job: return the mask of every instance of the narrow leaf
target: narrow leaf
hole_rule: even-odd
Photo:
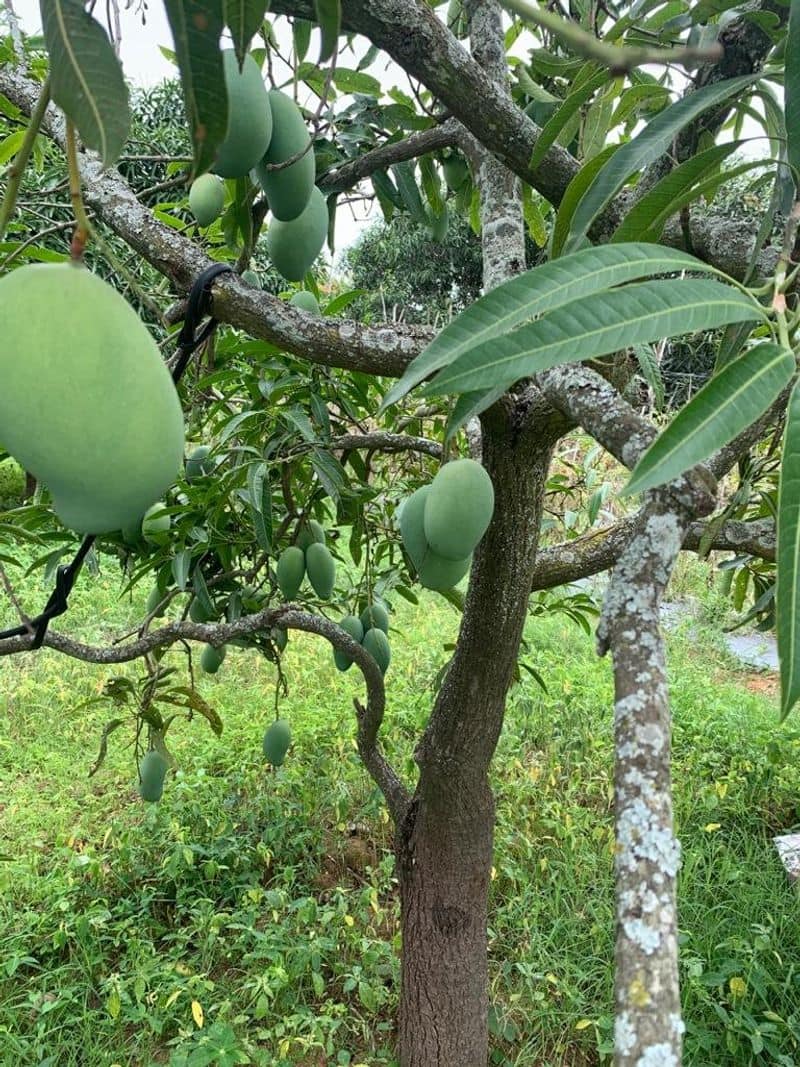
[[[595,177],[619,149],[619,145],[611,144],[582,166],[569,183],[559,204],[551,240],[550,257],[554,259],[561,256],[568,236],[571,222],[574,214]]]
[[[796,189],[800,191],[800,0],[790,0],[790,9],[787,36],[785,44],[785,121],[787,137],[787,160],[793,171]]]
[[[795,370],[795,361],[792,352],[774,343],[762,343],[732,362],[708,382],[678,414],[647,450],[637,464],[622,495],[637,493],[672,480],[707,458],[749,426],[765,412],[792,378]]]
[[[445,441],[445,446],[450,442],[459,429],[463,426],[473,417],[477,416],[498,400],[505,392],[504,386],[495,389],[466,393],[459,396],[447,421]]]
[[[783,443],[779,491],[777,543],[776,623],[781,682],[781,719],[785,718],[800,697],[800,384],[796,384],[789,399]]]
[[[422,396],[467,392],[510,384],[561,363],[576,362],[609,354],[624,348],[686,333],[710,329],[732,322],[765,317],[759,304],[737,290],[713,280],[692,278],[659,280],[633,284],[567,304],[533,323],[504,336],[471,349],[442,371],[421,392]]]
[[[575,210],[564,251],[573,251],[586,236],[593,221],[632,175],[652,164],[669,148],[677,134],[700,114],[749,87],[758,75],[748,75],[710,84],[690,93],[656,115],[635,138],[620,147],[598,172]]]
[[[392,169],[400,195],[406,208],[414,220],[424,225],[428,219],[414,175],[414,168],[410,162],[405,161],[394,165]]]
[[[78,130],[84,143],[99,154],[105,166],[111,165],[118,157],[127,138],[130,122],[129,100],[121,66],[103,26],[87,13],[79,0],[40,0],[43,30],[49,56],[52,98]]]
[[[192,553],[190,549],[183,549],[174,556],[171,562],[171,569],[175,582],[179,589],[185,590],[186,588],[192,560]]]
[[[600,88],[608,82],[609,78],[608,72],[604,70],[598,73],[582,86],[569,94],[561,105],[544,125],[533,151],[530,164],[531,170],[535,170],[541,163],[549,150],[556,141],[561,131],[587,100]]]
[[[321,47],[319,59],[319,63],[327,62],[332,56],[336,49],[341,28],[341,0],[314,0],[314,10],[321,34]]]
[[[240,69],[243,63],[252,39],[260,29],[269,6],[268,0],[224,0],[224,8],[225,22],[230,32]]]
[[[209,170],[214,161],[217,149],[224,139],[227,130],[228,110],[223,64],[219,43],[223,25],[223,0],[164,0],[175,46],[194,154],[193,174],[197,175]]]
[[[683,252],[650,244],[628,244],[584,249],[568,257],[550,261],[503,283],[476,301],[447,325],[407,369],[402,379],[389,390],[381,406],[381,411],[399,400],[430,374],[451,363],[468,350],[508,332],[523,321],[620,284],[662,273],[709,271],[709,266]]]

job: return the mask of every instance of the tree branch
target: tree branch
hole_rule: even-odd
[[[374,432],[361,434],[349,434],[333,437],[328,444],[332,450],[338,450],[347,451],[368,449],[386,453],[393,453],[411,451],[427,454],[439,460],[443,454],[443,449],[440,443],[426,438],[385,432]]]

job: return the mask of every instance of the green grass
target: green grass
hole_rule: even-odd
[[[293,634],[284,658],[290,692],[278,705],[293,726],[294,744],[283,770],[268,773],[259,755],[262,733],[275,712],[275,671],[269,663],[232,648],[219,674],[198,684],[226,724],[219,739],[202,719],[176,723],[167,738],[179,764],[159,806],[143,807],[136,790],[131,727],[111,734],[107,760],[96,776],[87,779],[104,723],[119,710],[86,703],[112,675],[136,671],[85,666],[47,651],[0,661],[0,1063],[92,1067],[250,1062],[265,1065],[391,1064],[398,977],[398,901],[392,874],[391,831],[377,791],[359,765],[353,741],[352,697],[361,690],[354,671],[339,675],[324,644]],[[492,1063],[514,1067],[587,1065],[607,1057],[612,1031],[613,892],[611,685],[609,663],[595,659],[592,639],[559,617],[532,620],[527,658],[548,683],[545,695],[529,676],[513,690],[494,768],[498,818],[491,910]],[[708,615],[670,634],[677,820],[685,855],[679,898],[688,1066],[796,1064],[800,1039],[800,927],[796,892],[788,884],[769,838],[800,822],[800,742],[791,723],[778,728],[775,694],[749,691],[752,678],[726,657]],[[432,681],[456,632],[458,616],[438,598],[426,595],[418,609],[397,601],[384,737],[392,759],[411,779],[413,746],[430,707]],[[135,617],[148,589],[136,593],[133,605],[117,600],[114,568],[105,562],[99,578],[82,577],[61,627],[88,641],[104,641]],[[31,580],[22,587],[31,611],[46,595]]]

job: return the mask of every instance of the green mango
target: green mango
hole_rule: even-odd
[[[386,674],[391,661],[391,650],[387,636],[382,629],[374,628],[367,631],[362,642],[362,646],[372,657],[380,668],[382,674]]]
[[[216,674],[225,659],[227,646],[223,645],[218,648],[208,644],[203,647],[200,662],[201,668],[205,673],[212,674]]]
[[[162,544],[166,541],[171,525],[171,515],[163,514],[166,504],[161,503],[153,505],[147,509],[141,523],[141,531],[143,539],[151,544]]]
[[[158,347],[136,313],[112,287],[76,262],[28,265],[12,271],[0,280],[0,383],[0,437],[6,450],[52,493],[55,511],[66,526],[83,534],[103,534],[132,526],[175,480],[183,459],[183,418],[177,394]]]
[[[464,157],[459,153],[454,151],[443,160],[442,165],[445,181],[450,191],[456,192],[466,183],[470,176],[469,167]]]
[[[448,463],[439,470],[431,485],[424,505],[424,534],[429,545],[438,555],[451,560],[463,561],[469,556],[482,538],[491,520],[494,508],[494,491],[490,477],[482,465],[471,459],[460,459]]]
[[[363,610],[360,616],[360,621],[365,633],[374,628],[380,629],[386,634],[388,634],[390,620],[388,612],[384,605],[377,601],[375,601]]]
[[[291,742],[291,731],[288,722],[283,719],[277,719],[269,726],[265,733],[262,746],[264,755],[273,766],[277,767],[282,765]]]
[[[142,800],[155,803],[159,801],[163,794],[164,781],[168,767],[168,762],[160,752],[151,749],[144,756],[139,767],[139,790]]]
[[[192,601],[189,608],[189,617],[191,621],[199,624],[203,624],[211,621],[215,616],[208,613],[201,600],[196,596]]]
[[[315,186],[305,208],[299,216],[288,222],[275,219],[270,223],[266,238],[267,250],[274,266],[288,281],[300,282],[313,265],[325,243],[328,230],[328,207],[321,191]]]
[[[215,176],[211,174],[203,174],[193,181],[189,191],[189,207],[199,226],[204,227],[210,226],[220,215],[223,211],[225,195],[223,183]]]
[[[246,55],[241,73],[234,50],[230,49],[222,51],[225,81],[228,98],[228,124],[225,139],[218,149],[213,170],[224,178],[238,178],[246,176],[260,160],[266,151],[272,135],[272,118],[267,91],[259,67],[250,54]]]
[[[194,449],[187,458],[185,468],[187,481],[194,481],[205,475],[212,473],[215,465],[213,460],[209,458],[211,451],[210,446],[202,445]]]
[[[336,576],[336,566],[332,555],[325,545],[315,542],[309,546],[305,553],[305,563],[309,581],[317,595],[323,600],[329,599],[334,589]]]
[[[424,518],[426,501],[430,492],[430,486],[423,486],[410,495],[404,502],[400,514],[400,531],[404,546],[415,567],[419,571],[430,548],[424,533]]]
[[[258,182],[266,195],[270,210],[274,218],[283,221],[291,221],[301,214],[309,201],[315,182],[315,156],[310,147],[311,138],[300,110],[291,98],[279,90],[271,90],[268,95],[272,114],[272,136],[267,151],[255,168]],[[305,154],[287,167],[280,170],[269,170],[267,165],[283,163],[305,149]]]
[[[283,551],[278,560],[276,569],[278,584],[282,595],[285,601],[292,601],[297,594],[302,584],[306,570],[306,560],[302,549],[296,546],[291,546]]]
[[[356,641],[361,644],[364,634],[364,628],[359,618],[352,615],[345,615],[340,621],[338,625]],[[337,669],[343,672],[348,670],[352,666],[353,660],[345,654],[337,649],[334,649],[334,659]]]
[[[304,552],[314,543],[325,544],[326,538],[324,529],[320,523],[313,519],[310,519],[301,523],[296,542],[298,548],[299,546]]]
[[[313,293],[307,290],[298,290],[292,296],[289,301],[290,304],[309,314],[320,316],[321,312],[320,306],[316,298]]]
[[[422,586],[429,589],[441,591],[451,589],[462,579],[469,569],[472,560],[471,556],[461,560],[452,560],[440,556],[431,549],[429,549],[418,569],[418,577]]]
[[[165,599],[165,594],[161,592],[156,585],[151,591],[146,602],[146,611],[148,615],[153,614],[155,618],[159,618],[164,617],[166,610],[166,605],[159,607]]]

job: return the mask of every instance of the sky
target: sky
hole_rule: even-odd
[[[158,0],[149,0],[143,24],[139,0],[127,0],[129,8],[124,7],[125,0],[120,1],[120,15],[122,38],[121,59],[125,75],[131,84],[147,88],[175,75],[177,69],[161,52],[159,46],[174,47],[163,4]],[[344,205],[339,208],[336,225],[337,254],[353,243],[366,226],[374,219],[380,217],[380,210],[372,205]],[[26,34],[35,34],[41,31],[39,0],[13,0],[14,8]],[[309,53],[312,56],[315,45],[313,41]],[[101,11],[106,5],[99,4]]]

